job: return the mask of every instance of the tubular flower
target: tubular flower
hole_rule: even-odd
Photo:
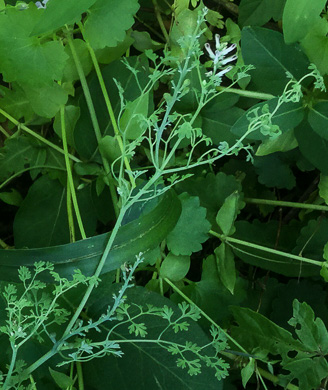
[[[42,7],[43,9],[46,8],[46,5],[49,0],[43,0],[42,3],[39,1],[38,1],[34,4],[38,7],[37,8],[41,9]]]
[[[209,56],[213,62],[213,71],[207,72],[206,75],[209,76],[215,75],[215,77],[220,79],[223,75],[231,70],[233,66],[229,66],[223,69],[222,68],[228,63],[237,59],[237,55],[233,55],[229,57],[225,56],[236,48],[236,44],[229,45],[226,43],[220,43],[220,37],[217,33],[215,36],[216,48],[215,53],[211,48],[209,43],[205,43],[205,48]]]

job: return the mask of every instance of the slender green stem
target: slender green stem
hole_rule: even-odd
[[[84,390],[84,384],[83,377],[82,364],[80,362],[76,362],[77,371],[78,381],[78,389],[80,390]]]
[[[226,87],[222,87],[220,86],[216,88],[218,92],[219,91],[225,91],[225,89],[227,93],[233,93],[241,96],[246,97],[263,100],[269,100],[275,98],[276,96],[269,94],[255,91],[251,91],[243,90],[235,88],[231,88],[227,89]]]
[[[263,369],[259,367],[257,369],[260,375],[269,380],[276,385],[279,385],[279,380],[280,379],[276,376]],[[296,386],[292,384],[288,384],[285,388],[287,390],[299,390],[299,387]],[[283,386],[284,385],[280,385],[281,386]]]
[[[6,112],[4,110],[0,109],[0,113],[4,116],[11,122],[18,127],[24,131],[48,146],[52,148],[62,154],[65,154],[64,150],[55,144],[49,141],[23,124],[22,124]],[[70,154],[69,153],[69,158],[73,161],[77,162],[81,162],[81,160],[74,156]]]
[[[86,239],[86,234],[84,228],[78,204],[73,178],[71,166],[68,155],[69,155],[68,150],[67,138],[66,134],[65,113],[65,108],[62,104],[60,111],[61,125],[61,131],[64,151],[65,153],[64,158],[65,156],[65,160],[67,175],[67,179],[69,191],[67,191],[67,197],[71,198],[73,203],[75,213],[77,221],[82,238],[82,239]],[[70,231],[74,233],[74,220],[73,223],[70,227]],[[70,203],[68,200],[68,205]],[[73,235],[73,239],[75,238]]]
[[[36,384],[32,375],[31,374],[29,378],[32,386],[32,388],[33,390],[37,390]]]
[[[263,368],[258,367],[257,369],[259,373],[263,376],[263,378],[267,379],[276,385],[279,385],[279,378],[276,376],[271,374],[270,372],[263,370]],[[290,382],[285,388],[287,390],[299,390],[299,387],[291,384]],[[281,385],[279,386],[284,386],[282,385]]]
[[[284,201],[272,200],[261,199],[253,198],[246,198],[243,200],[247,203],[252,204],[256,204],[269,205],[281,207],[287,207],[304,209],[313,210],[324,211],[328,211],[328,206],[324,205],[318,205],[302,203]]]
[[[94,51],[89,42],[86,38],[84,32],[84,28],[82,23],[78,23],[80,30],[85,41],[90,55],[97,75],[98,79],[103,95],[107,109],[114,131],[122,156],[125,151],[123,142],[118,126],[112,106],[108,93],[101,71]],[[124,163],[128,172],[129,178],[133,187],[136,187],[134,178],[131,173],[131,169],[130,164],[128,158],[124,155]]]
[[[134,203],[144,195],[149,188],[151,188],[161,175],[163,172],[157,172],[138,193],[133,200],[129,202],[124,206],[121,209],[113,229],[109,236],[108,241],[105,248],[98,265],[94,274],[94,282],[90,283],[75,312],[68,324],[60,340],[54,345],[52,349],[45,354],[35,362],[25,369],[22,375],[23,377],[27,377],[34,371],[58,352],[58,350],[62,344],[70,334],[72,329],[81,313],[91,294],[95,286],[95,282],[99,277],[107,259],[124,217],[127,211],[132,205]]]
[[[63,168],[51,166],[39,165],[35,165],[37,166],[28,167],[14,174],[2,183],[0,185],[0,190],[3,188],[11,181],[15,178],[26,172],[30,170],[36,169],[40,169],[44,168],[58,170],[67,171]]]
[[[287,258],[311,264],[321,267],[322,267],[323,263],[323,262],[295,255],[285,252],[266,247],[245,241],[231,237],[225,236],[210,230],[209,233],[210,234],[220,239],[229,243],[230,242],[237,244],[266,252],[277,255],[286,257]]]
[[[68,221],[69,230],[70,242],[75,242],[75,230],[73,213],[72,206],[72,200],[69,182],[68,175],[67,176],[66,185],[67,189],[66,200],[67,211]]]
[[[10,135],[1,125],[0,127],[0,132],[4,134],[7,139],[8,137],[9,139]]]
[[[165,282],[169,284],[172,288],[175,291],[185,300],[190,304],[197,307],[203,317],[207,319],[212,325],[224,332],[227,338],[242,351],[247,354],[247,351],[235,340],[227,333],[209,316],[202,310],[186,295],[174,284],[168,279],[164,277]]]
[[[90,92],[83,69],[81,62],[75,49],[73,40],[70,32],[67,27],[67,38],[69,46],[71,50],[74,62],[79,76],[83,91],[87,104],[93,126],[98,145],[101,141],[102,137],[94,106]],[[118,202],[115,186],[114,188],[113,184],[113,180],[110,179],[111,174],[109,164],[107,160],[102,156],[103,165],[106,173],[109,179],[108,180],[114,208],[116,215],[119,215]]]
[[[16,364],[17,354],[17,350],[16,346],[11,343],[12,351],[12,356],[11,361],[6,378],[6,379],[3,385],[3,389],[1,390],[6,390],[8,387],[8,390],[11,386],[10,385],[11,378]]]
[[[6,249],[10,249],[10,246],[5,243],[1,238],[0,241],[0,247],[1,247],[6,250]]]
[[[160,9],[158,5],[157,0],[152,0],[154,7],[155,14],[161,30],[164,36],[167,43],[169,42],[170,38],[165,27],[161,14]]]
[[[136,14],[135,19],[142,24],[155,35],[162,40],[165,41],[165,37],[164,37],[155,29],[145,22],[140,18]]]

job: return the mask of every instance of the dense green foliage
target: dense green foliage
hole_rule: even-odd
[[[326,0],[56,0],[32,1],[0,0],[0,349],[0,389],[147,389],[202,390],[266,389],[313,390],[328,388],[328,317],[326,284],[328,280],[328,193],[328,97],[325,84],[328,67],[328,18]]]

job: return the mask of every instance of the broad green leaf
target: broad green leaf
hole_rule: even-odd
[[[65,125],[66,135],[68,145],[74,147],[74,142],[73,135],[75,126],[80,115],[80,108],[72,105],[65,105],[64,110]],[[59,111],[55,117],[55,119],[53,125],[54,130],[60,139],[62,139],[62,134],[61,115]]]
[[[289,129],[284,132],[276,138],[270,138],[263,141],[259,146],[256,152],[256,156],[263,156],[271,154],[277,152],[286,152],[290,150],[295,149],[298,145],[297,141],[295,137],[293,129]]]
[[[297,244],[292,252],[296,253],[300,253],[301,252],[304,257],[306,257],[321,261],[325,246],[327,242],[328,219],[323,217],[323,218],[314,219],[310,219],[304,227],[300,230],[297,240]]]
[[[197,27],[198,11],[194,10],[184,9],[177,16],[170,32],[170,45],[173,55],[177,57],[182,61],[185,56],[185,52],[181,48],[179,42],[182,37],[186,37],[192,35]]]
[[[300,303],[296,298],[293,303],[293,317],[288,323],[295,328],[295,332],[308,353],[291,358],[286,359],[286,363],[283,367],[291,373],[283,378],[289,380],[298,379],[300,390],[316,390],[320,385],[322,380],[327,377],[328,363],[324,357],[327,353],[328,349],[328,333],[324,322],[319,318],[315,318],[314,313],[310,306],[306,302]],[[320,356],[312,358],[312,354]]]
[[[208,109],[204,109],[201,113],[202,121],[202,129],[204,134],[212,139],[214,145],[219,145],[220,142],[226,141],[229,145],[233,145],[237,139],[236,135],[232,134],[230,130],[237,120],[244,114],[243,110],[237,107],[233,107],[229,109],[220,111],[217,109],[221,106],[215,106]]]
[[[11,89],[9,89],[2,87],[1,90],[4,94],[4,96],[1,100],[1,108],[12,116],[17,120],[20,120],[23,116],[26,123],[33,117],[34,113],[33,108],[32,110],[31,104],[24,91],[17,83],[11,83]]]
[[[285,42],[288,44],[298,41],[305,37],[308,32],[318,23],[320,15],[324,8],[327,0],[287,0],[283,13],[283,29]]]
[[[17,190],[13,189],[12,188],[10,192],[0,192],[0,200],[7,204],[17,206],[19,206],[23,200],[22,196],[21,195]]]
[[[234,258],[234,254],[230,247],[224,243],[221,243],[221,245],[215,249],[214,253],[215,253],[217,264],[219,276],[222,283],[230,292],[232,294],[234,294],[234,290],[236,281],[236,272]]]
[[[189,9],[190,0],[177,0],[175,3],[175,13],[177,17],[183,10],[188,9]]]
[[[34,26],[42,16],[42,11],[38,10],[32,2],[27,10],[21,11],[16,8],[8,7],[5,13],[0,13],[0,56],[2,59],[0,65],[0,70],[3,74],[4,80],[8,82],[16,81],[20,83],[29,83],[38,85],[51,84],[55,80],[60,80],[68,57],[65,53],[63,45],[58,41],[48,41],[43,43],[36,37],[29,36]]]
[[[305,350],[301,342],[293,338],[291,333],[274,323],[264,316],[248,308],[238,307],[232,307],[231,310],[239,326],[233,329],[233,337],[237,337],[237,340],[242,343],[243,347],[249,350],[260,347],[262,351],[266,351],[274,355],[279,354],[283,356],[286,356],[288,352],[293,350],[300,351]]]
[[[114,136],[106,135],[107,136],[103,137],[99,143],[99,148],[100,152],[104,158],[105,158],[111,163],[119,157],[121,156],[121,152],[117,140]]]
[[[158,50],[163,48],[164,44],[155,41],[151,38],[150,34],[146,31],[139,31],[135,30],[131,32],[131,38],[133,38],[134,42],[132,41],[133,45],[138,51],[143,52],[150,49],[154,51]]]
[[[34,84],[30,83],[21,83],[21,85],[24,90],[26,95],[29,100],[32,107],[35,113],[40,116],[47,118],[53,118],[59,110],[61,105],[67,103],[68,95],[64,88],[55,82],[49,83],[51,84],[46,83],[38,84],[36,81]]]
[[[328,176],[322,175],[321,173],[320,177],[320,181],[318,185],[319,193],[320,196],[323,200],[324,198],[325,203],[328,204]]]
[[[123,41],[118,43],[115,47],[106,47],[102,49],[99,49],[95,50],[95,52],[98,62],[102,64],[108,64],[116,60],[119,60],[127,51],[134,42],[134,39],[129,35],[132,35],[133,31],[129,30],[132,32],[128,32],[125,37]]]
[[[318,102],[314,107],[310,107],[309,113],[308,116],[308,120],[312,128],[318,135],[326,140],[328,140],[328,101]]]
[[[230,18],[228,18],[225,22],[227,31],[227,35],[230,37],[231,41],[231,43],[239,43],[241,38],[241,32],[240,28],[237,23],[236,23]]]
[[[147,92],[146,94],[143,94],[132,102],[128,102],[122,115],[119,123],[121,131],[125,134],[126,139],[133,140],[138,138],[143,135],[147,128],[147,123],[143,120],[148,117],[149,95]]]
[[[304,116],[304,110],[301,103],[294,103],[290,102],[282,104],[279,108],[275,113],[272,118],[272,124],[278,126],[283,133],[297,126],[302,120]],[[231,132],[239,137],[243,135],[248,131],[250,124],[248,117],[252,111],[258,108],[260,113],[263,106],[268,105],[269,112],[273,112],[275,109],[277,104],[278,98],[274,98],[268,101],[260,103],[255,105],[246,111],[243,116],[240,117],[231,128]],[[248,135],[246,139],[253,140],[260,140],[264,141],[268,139],[268,135],[263,135],[260,131],[260,129],[258,129]]]
[[[242,30],[242,36],[241,45],[243,58],[246,64],[251,64],[256,67],[251,73],[251,80],[260,91],[271,93],[275,95],[281,95],[288,80],[286,77],[286,70],[290,73],[298,80],[308,72],[309,61],[300,49],[298,45],[286,45],[284,41],[281,33],[271,30],[259,27],[247,27]]]
[[[97,0],[80,0],[77,2],[74,0],[51,0],[47,5],[38,23],[34,27],[31,33],[31,36],[38,35],[54,31],[61,27],[63,27],[67,24],[72,24],[78,22],[81,18],[81,14],[87,11]]]
[[[182,290],[189,298],[216,322],[222,324],[228,323],[231,318],[231,314],[229,310],[229,305],[239,305],[243,303],[246,298],[246,291],[247,285],[246,281],[237,277],[233,296],[221,282],[218,270],[217,262],[214,255],[211,255],[203,260],[201,279],[200,281],[184,287]],[[181,297],[177,294],[175,294],[170,297],[176,302],[181,302]],[[200,320],[204,328],[208,328],[209,325],[207,320]]]
[[[131,28],[134,22],[133,16],[136,14],[139,8],[138,0],[97,0],[95,4],[89,9],[88,16],[84,24],[85,28],[85,37],[94,49],[100,49],[106,47],[115,47],[117,43],[124,40],[126,31]]]
[[[327,157],[328,153],[328,140],[321,137],[315,132],[307,121],[303,121],[300,125],[295,128],[294,133],[296,138],[298,142],[299,148],[303,156],[314,166],[321,171],[322,175],[328,175],[328,161]]]
[[[250,357],[249,361],[246,366],[241,369],[241,374],[243,387],[246,388],[247,383],[254,373],[256,369],[255,364],[255,359],[251,358]]]
[[[311,359],[306,357],[297,359],[290,359],[290,363],[284,364],[283,368],[291,372],[290,374],[285,376],[281,376],[281,382],[287,384],[296,379],[298,382],[298,390],[315,390],[320,389],[320,386],[323,380],[327,377],[328,365],[327,361],[324,356],[320,356]]]
[[[102,273],[107,273],[118,268],[125,262],[132,262],[136,254],[141,252],[146,256],[152,249],[157,247],[166,237],[176,224],[181,212],[181,204],[174,192],[168,191],[161,197],[157,206],[146,214],[139,218],[126,224],[120,228],[112,249],[109,254]],[[17,271],[20,266],[32,267],[35,262],[40,260],[45,261],[49,261],[55,265],[55,269],[62,277],[70,277],[76,268],[79,268],[84,275],[93,275],[98,264],[109,237],[109,233],[104,234],[92,237],[74,243],[46,248],[32,249],[0,250],[1,280],[17,280]]]
[[[100,359],[95,359],[83,364],[84,379],[86,388],[94,388],[94,380],[96,376],[98,388],[129,389],[141,390],[158,389],[191,390],[205,389],[210,390],[223,390],[223,381],[219,381],[215,378],[213,369],[202,363],[202,372],[196,376],[189,376],[186,369],[178,368],[176,362],[177,356],[169,353],[154,343],[136,342],[120,344],[125,356],[121,359],[110,356]],[[173,310],[175,319],[180,311],[174,303],[168,299],[141,287],[127,289],[127,303],[139,305],[143,307],[147,304],[157,307],[167,306]],[[112,295],[118,292],[120,285],[114,286],[108,283],[103,283],[94,292],[88,304],[88,314],[96,318],[107,311],[108,305],[112,305]],[[187,332],[169,333],[168,340],[184,345],[188,341],[201,345],[207,344],[209,339],[198,324],[189,320],[190,324]],[[159,317],[151,316],[150,318],[141,317],[140,321],[144,322],[147,327],[146,339],[155,339],[168,323]],[[123,340],[136,339],[134,335],[130,334],[126,326],[120,326],[115,329],[114,336],[116,340],[123,339]],[[138,307],[135,307],[134,312],[138,313]],[[117,325],[115,321],[110,325]],[[104,331],[101,338],[105,337]]]
[[[239,17],[238,22],[243,26],[261,26],[265,24],[272,18],[277,21],[281,18],[284,7],[285,0],[242,0],[239,7]]]
[[[174,229],[169,234],[167,237],[167,245],[170,251],[175,255],[183,255],[187,256],[202,249],[201,243],[205,242],[208,238],[207,234],[210,228],[210,224],[206,218],[206,209],[200,206],[199,197],[193,197],[186,193],[184,193],[178,196],[182,204],[182,210],[181,215]]]
[[[66,190],[58,181],[50,180],[47,176],[43,176],[32,184],[27,195],[21,205],[15,217],[14,224],[15,248],[37,248],[65,244],[69,242],[69,233],[67,212],[66,199]],[[96,217],[93,210],[90,206],[91,202],[90,194],[88,188],[77,191],[77,198],[85,231],[88,236],[94,235],[96,226]],[[78,238],[79,237],[78,230],[76,230]]]
[[[69,387],[73,386],[74,382],[74,380],[65,374],[61,372],[53,370],[50,366],[49,368],[49,371],[53,379],[60,388],[61,389],[65,390]]]
[[[94,209],[98,219],[100,221],[104,224],[106,224],[110,221],[115,221],[115,213],[112,200],[111,201],[111,196],[110,191],[108,186],[105,186],[102,192],[98,196],[97,191],[97,185],[94,180],[91,185],[91,196]]]
[[[34,141],[27,137],[23,136],[12,138],[8,138],[5,143],[4,147],[0,149],[0,181],[5,180],[13,174],[21,171],[25,168],[29,166],[31,167],[37,165],[39,160],[39,156],[44,150],[43,146]],[[41,165],[42,163],[45,161],[41,161]]]
[[[173,281],[178,281],[184,278],[187,274],[189,270],[190,266],[190,256],[177,256],[171,253],[169,253],[162,262],[160,270],[160,276],[163,278],[167,278]]]
[[[326,322],[328,319],[328,311],[325,302],[327,295],[325,284],[319,284],[317,280],[312,280],[309,278],[305,278],[299,279],[295,278],[293,279],[289,279],[287,283],[277,283],[275,286],[267,285],[268,296],[272,295],[272,301],[270,301],[267,311],[263,311],[261,306],[261,313],[270,317],[270,319],[280,326],[286,327],[286,325],[293,315],[293,303],[295,299],[299,300],[301,302],[307,302],[318,315]],[[288,330],[294,329],[288,324]]]
[[[239,211],[239,207],[240,203],[239,202],[240,198],[239,194],[236,190],[235,192],[228,196],[219,210],[216,217],[216,222],[225,236],[231,235],[235,232],[234,223],[236,218]]]
[[[78,57],[82,65],[83,72],[86,77],[89,74],[93,67],[91,58],[86,44],[84,40],[78,39],[73,39],[72,43],[74,47]],[[69,45],[65,45],[65,52],[68,57],[65,68],[63,73],[62,82],[72,82],[79,79],[79,75],[72,55],[72,52]]]
[[[206,177],[201,176],[195,177],[195,176],[178,184],[176,188],[179,193],[185,192],[185,191],[194,196],[198,196],[200,200],[200,205],[207,209],[207,218],[214,226],[216,216],[219,209],[223,204],[226,198],[231,194],[237,190],[240,195],[242,190],[240,182],[232,175],[227,175],[221,172],[216,175],[211,173],[206,175]],[[241,202],[240,209],[245,205]]]
[[[328,73],[328,40],[327,36],[328,30],[328,21],[324,18],[318,19],[316,23],[312,27],[310,31],[301,42],[303,50],[308,57],[310,61],[314,63],[318,68],[321,74],[324,75]]]
[[[323,321],[319,318],[315,318],[314,313],[311,307],[305,302],[301,303],[295,299],[293,303],[293,316],[288,323],[295,328],[295,332],[300,340],[310,353],[316,351],[326,355],[328,352],[328,332],[326,327]]]
[[[260,157],[255,157],[254,162],[255,171],[259,175],[258,179],[260,183],[270,187],[284,188],[291,189],[295,187],[296,183],[296,179],[292,171],[288,162],[284,161],[282,153],[276,153]]]
[[[299,253],[299,250],[293,251],[296,239],[298,237],[300,228],[299,225],[293,224],[281,226],[278,247],[276,244],[277,234],[279,226],[277,221],[271,221],[268,223],[262,223],[256,220],[252,223],[245,221],[238,221],[235,223],[236,231],[234,237],[244,241],[252,243],[269,248],[276,249],[286,253]],[[303,262],[296,261],[285,256],[276,255],[269,252],[249,247],[245,245],[234,244],[234,248],[235,255],[246,263],[290,277],[311,276],[319,275],[319,267]],[[311,253],[306,252],[303,255],[311,258]],[[322,246],[320,255],[322,256]]]

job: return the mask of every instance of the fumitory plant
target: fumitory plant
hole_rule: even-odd
[[[326,32],[325,1],[315,0],[312,8],[302,0],[257,1],[145,0],[90,0],[0,1],[0,133],[0,205],[4,221],[0,226],[1,299],[0,306],[1,382],[2,389],[82,388],[139,388],[209,389],[240,388],[233,370],[239,369],[243,387],[269,389],[268,381],[290,390],[326,388],[327,382],[327,310],[319,302],[326,299],[327,263],[327,185],[326,142],[327,95],[324,76],[328,70],[311,46],[321,47]]]

